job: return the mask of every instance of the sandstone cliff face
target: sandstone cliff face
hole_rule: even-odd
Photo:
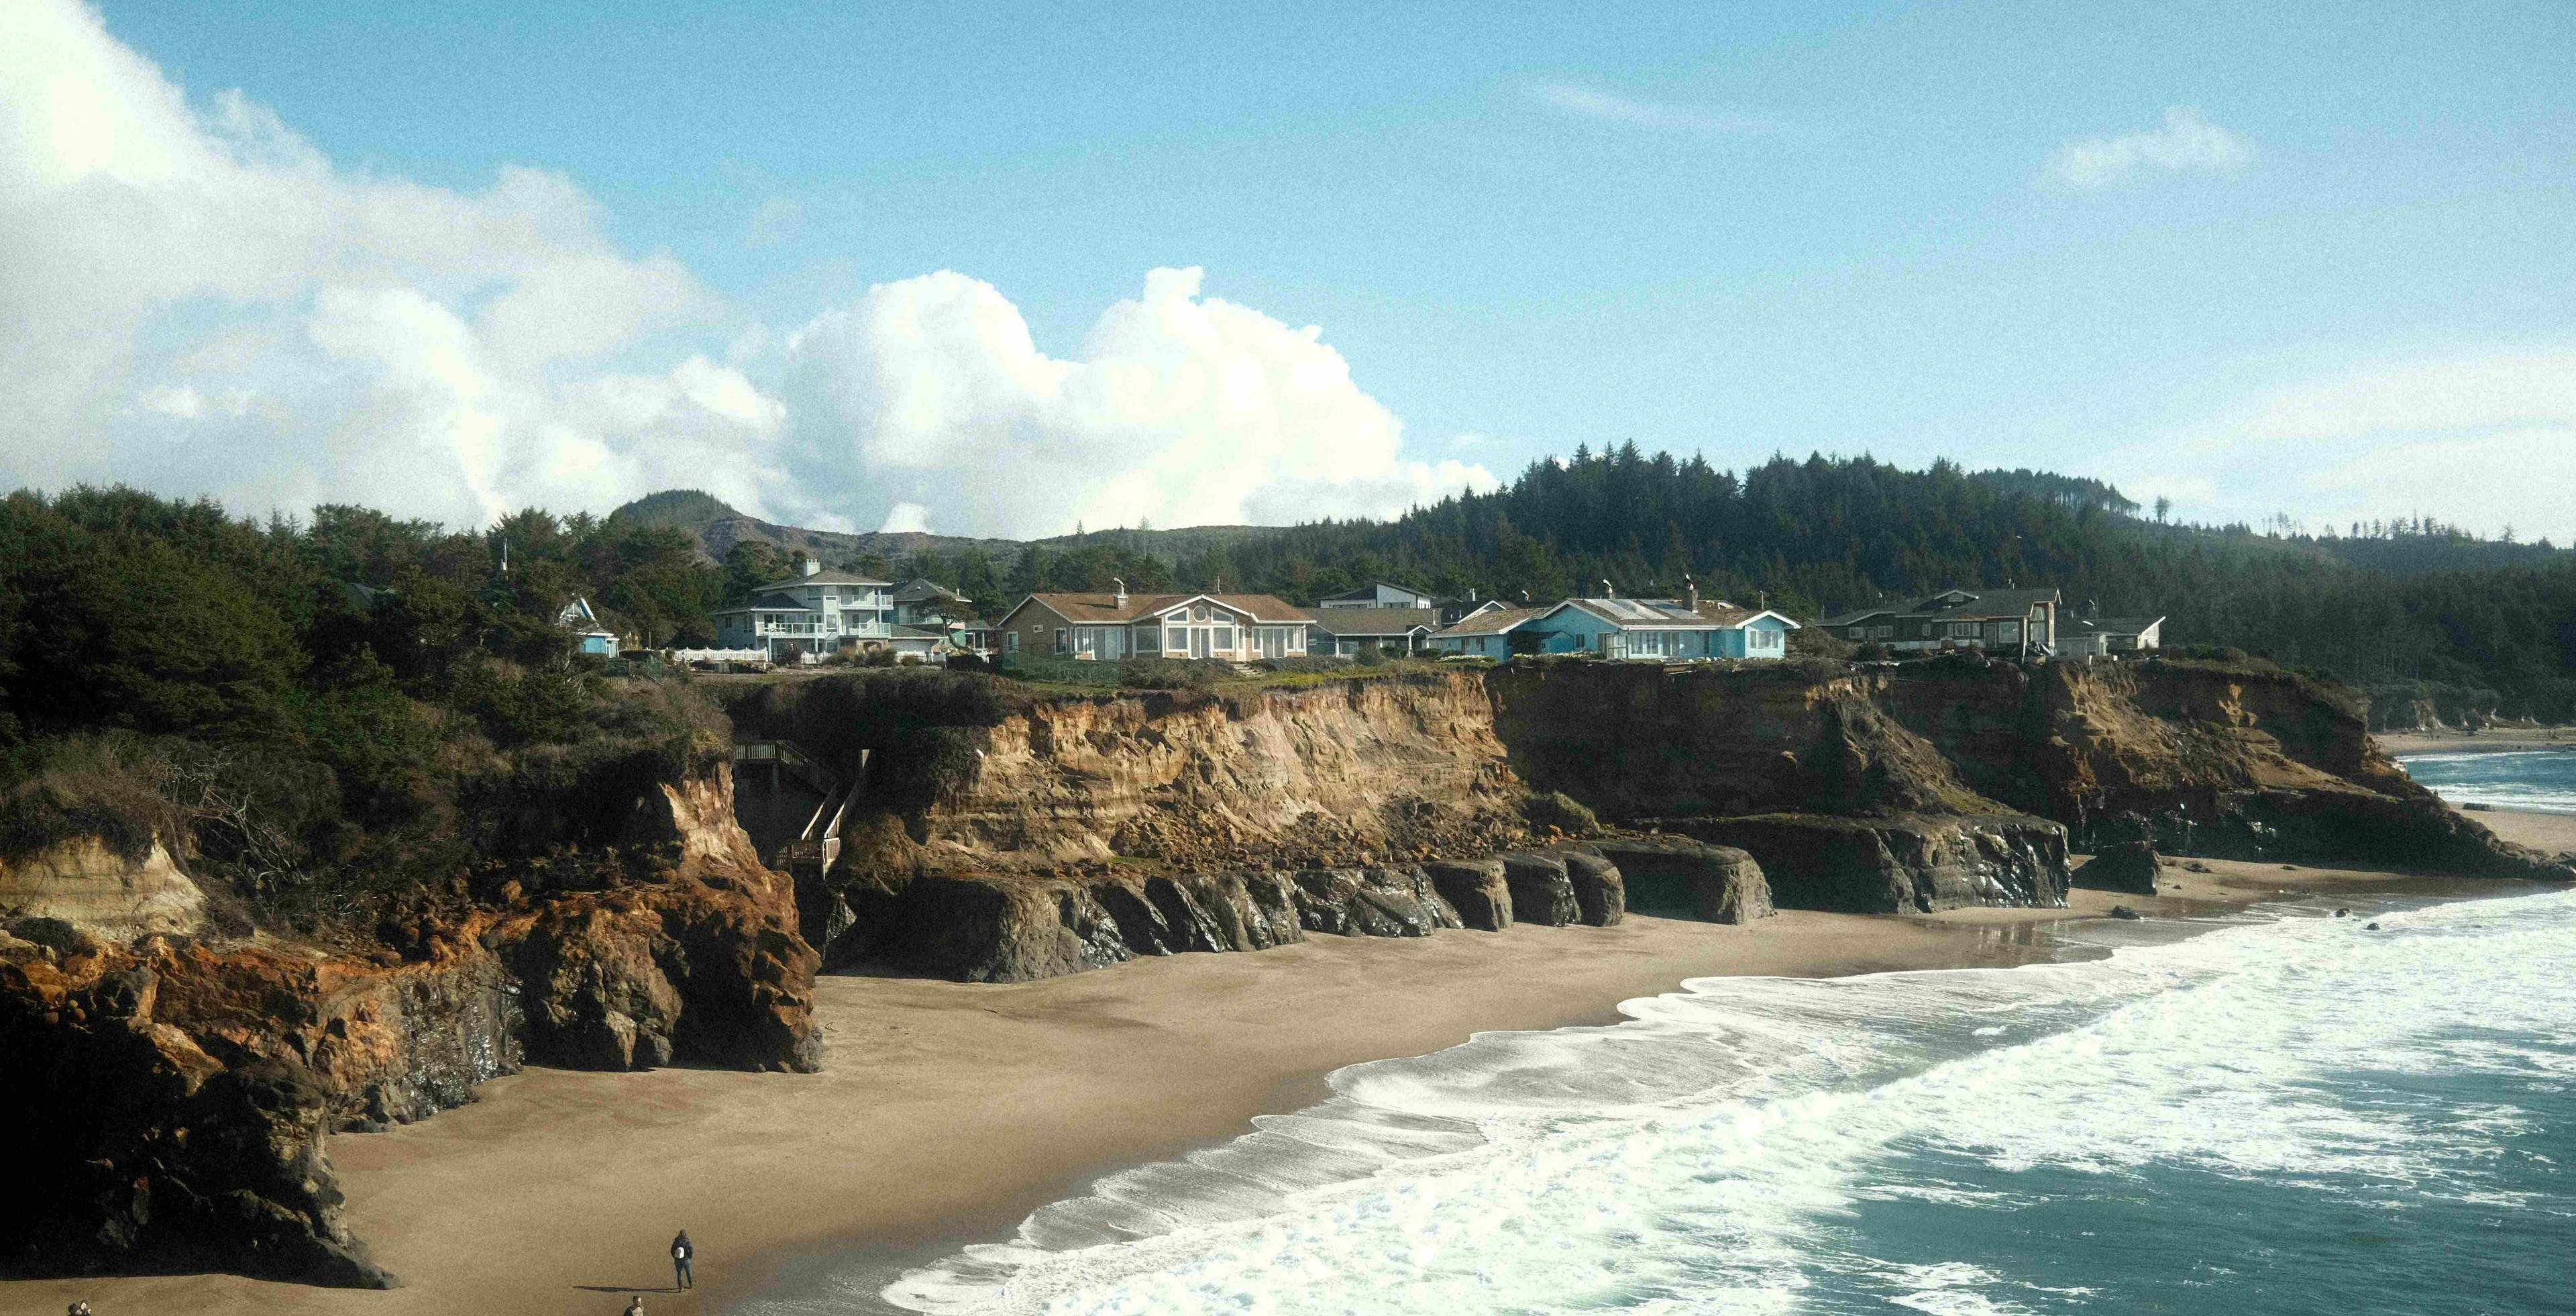
[[[1649,850],[1603,854],[1664,911],[1739,918],[1782,907],[1885,912],[2064,903],[2069,845],[2148,839],[2167,852],[2272,855],[2511,875],[2557,871],[2446,810],[2373,752],[2358,717],[2296,678],[2173,663],[2021,665],[1972,656],[1898,665],[1769,664],[1730,668],[1551,662],[1232,695],[1133,694],[1006,702],[959,677],[764,694],[765,731],[875,758],[836,865],[797,896],[830,962],[992,980],[1081,971],[1140,954],[1255,948],[1310,934],[1418,935],[1417,930],[1614,919],[1623,896],[1561,850],[1530,856],[1533,793],[1559,793],[1618,828],[1744,856],[1759,892]]]
[[[98,837],[80,837],[14,857],[0,856],[0,919],[55,918],[120,940],[156,932],[194,933],[205,919],[206,898],[157,838],[139,859],[121,855]]]
[[[1501,842],[1520,834],[1519,789],[1506,766],[1482,682],[1463,673],[1357,681],[1231,696],[1149,695],[1042,703],[972,733],[973,762],[953,788],[910,818],[930,868],[1049,868],[1120,855],[1197,867],[1285,857],[1339,863]]]
[[[799,938],[791,883],[759,865],[730,817],[730,776],[719,773],[663,786],[634,805],[623,839],[657,860],[650,878],[594,890],[528,893],[511,881],[490,901],[458,903],[394,929],[372,950],[128,933],[128,921],[17,917],[0,938],[0,1118],[14,1133],[0,1159],[12,1183],[35,1186],[0,1205],[0,1274],[68,1273],[139,1266],[212,1267],[333,1284],[390,1283],[343,1226],[324,1135],[414,1120],[471,1100],[474,1086],[528,1062],[620,1069],[680,1061],[809,1071],[820,1063],[810,987],[819,957]]]

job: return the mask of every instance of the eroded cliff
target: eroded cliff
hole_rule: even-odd
[[[59,859],[0,870],[37,878],[0,884],[0,1118],[10,1129],[10,1177],[0,1267],[23,1274],[162,1267],[208,1268],[367,1287],[391,1282],[344,1227],[324,1135],[414,1120],[470,1100],[475,1085],[528,1062],[617,1070],[675,1062],[812,1070],[820,1061],[810,986],[819,958],[799,937],[791,880],[762,867],[732,819],[729,770],[651,786],[622,809],[619,866],[531,864],[479,872],[362,945],[223,936],[183,911],[203,908],[172,890],[189,879],[159,839],[138,856],[79,842],[77,882]]]
[[[799,889],[828,961],[981,978],[1063,973],[1168,950],[1261,948],[1302,932],[1434,930],[1515,898],[1417,881],[1549,840],[1533,797],[1560,792],[1626,835],[1657,832],[1748,853],[1780,906],[1869,912],[2064,902],[2069,846],[2149,835],[2168,850],[2536,877],[2566,872],[2442,807],[2372,750],[2359,716],[2334,693],[2286,675],[2173,662],[2020,664],[1969,657],[1893,665],[1806,663],[1674,668],[1561,660],[1357,678],[1284,689],[1039,697],[966,676],[832,678],[760,693],[736,717],[865,772],[837,863]],[[1431,912],[1330,915],[1326,892],[1375,893]]]

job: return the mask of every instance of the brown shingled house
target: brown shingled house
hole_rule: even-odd
[[[1037,593],[1024,598],[1001,622],[1003,652],[1035,653],[1089,660],[1115,660],[1131,657],[1208,658],[1242,661],[1307,655],[1311,617],[1273,596],[1257,594],[1130,594],[1122,589],[1113,593]]]

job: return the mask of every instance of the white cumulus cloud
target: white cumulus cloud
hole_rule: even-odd
[[[2163,128],[2120,135],[2069,140],[2054,151],[2047,164],[2044,177],[2058,185],[2081,191],[2096,191],[2123,185],[2152,174],[2201,173],[2232,173],[2246,168],[2256,156],[2253,144],[2241,135],[2203,119],[2195,109],[2174,106],[2165,112]]]
[[[2522,538],[2576,542],[2576,452],[2576,343],[2485,348],[2371,363],[2271,388],[2111,455],[2105,470],[2132,496],[2172,495],[2194,519],[2260,521],[2279,510],[2304,518],[2311,529],[2419,513],[2487,534],[2512,526]]]
[[[568,177],[536,168],[506,167],[482,190],[454,190],[343,169],[244,93],[194,101],[77,0],[0,0],[0,485],[119,481],[177,495],[211,494],[246,514],[340,500],[471,526],[523,506],[601,510],[660,487],[699,487],[751,514],[808,525],[1048,535],[1076,524],[1178,524],[1387,513],[1494,479],[1481,465],[1407,460],[1397,419],[1361,389],[1321,335],[1200,294],[1198,270],[1155,270],[1140,297],[1109,308],[1070,358],[1039,352],[1019,311],[990,286],[948,271],[888,284],[785,335],[741,322],[676,259],[626,255],[604,237],[599,209]],[[654,350],[676,332],[701,345]]]
[[[799,481],[818,487],[867,488],[919,510],[918,522],[944,532],[1029,537],[1150,520],[1162,525],[1273,522],[1322,516],[1389,515],[1459,490],[1497,484],[1486,467],[1445,460],[1433,465],[1404,457],[1400,421],[1353,381],[1346,361],[1311,327],[1296,329],[1249,308],[1201,295],[1200,269],[1154,269],[1139,296],[1107,308],[1069,359],[1042,353],[1017,307],[991,285],[948,270],[877,286],[852,305],[827,311],[793,335],[788,348],[792,464]]]
[[[646,333],[707,320],[718,303],[670,257],[627,258],[601,236],[595,206],[563,176],[510,167],[478,194],[341,171],[267,110],[235,91],[199,107],[76,0],[20,0],[0,7],[0,302],[0,477],[54,488],[75,481],[124,481],[176,493],[212,492],[244,512],[334,498],[471,525],[518,504],[600,507],[669,482],[721,486],[751,511],[775,493],[764,447],[779,430],[777,410],[739,375],[697,360],[641,380],[595,372]]]

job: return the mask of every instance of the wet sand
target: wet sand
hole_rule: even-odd
[[[2576,728],[2540,728],[2510,727],[2485,730],[2473,736],[2457,731],[2374,733],[2372,739],[2382,752],[2393,757],[2434,754],[2517,752],[2561,748],[2576,750]]]
[[[145,1313],[616,1313],[638,1292],[654,1314],[716,1312],[829,1256],[900,1256],[963,1237],[1005,1238],[1022,1214],[1107,1172],[1235,1137],[1254,1115],[1312,1104],[1331,1070],[1364,1060],[1432,1052],[1478,1032],[1613,1021],[1617,1002],[1718,973],[1815,975],[2021,963],[2056,953],[2049,925],[2129,904],[2152,917],[2212,912],[2301,891],[2496,893],[2501,885],[2208,860],[2206,874],[2168,868],[2169,888],[2150,898],[2078,891],[2069,910],[1958,910],[1930,916],[1877,917],[1791,912],[1741,928],[1636,916],[1620,927],[1454,932],[1419,941],[1328,938],[1264,953],[1180,956],[1026,985],[974,985],[882,978],[826,978],[819,986],[828,1068],[820,1075],[763,1075],[680,1069],[617,1076],[538,1069],[486,1084],[476,1104],[383,1134],[334,1136],[329,1149],[350,1199],[349,1224],[407,1285],[390,1293],[328,1290],[213,1275],[0,1284],[0,1312],[54,1313],[85,1297],[105,1316]],[[684,1226],[700,1248],[696,1291],[672,1294],[664,1243]]]

